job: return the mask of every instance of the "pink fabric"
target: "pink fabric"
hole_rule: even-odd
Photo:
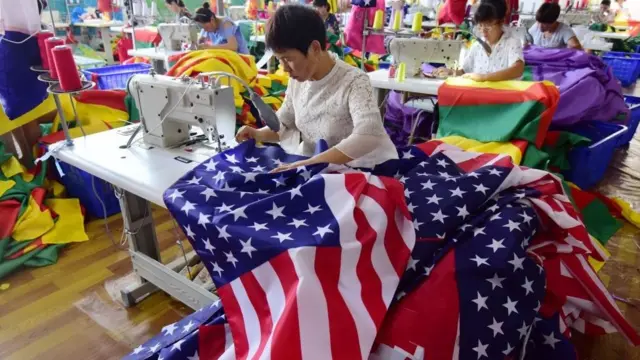
[[[437,20],[439,24],[452,23],[459,25],[464,21],[466,10],[467,0],[447,0],[441,10],[439,11]]]
[[[385,0],[376,0],[376,8],[363,8],[356,6],[352,6],[351,11],[345,30],[346,45],[352,48],[352,49],[360,51],[362,48],[363,37],[364,17],[368,15],[368,26],[372,26],[374,21],[375,13],[378,10],[385,10]],[[367,36],[364,51],[382,55],[386,53],[384,42],[384,36],[380,35]]]

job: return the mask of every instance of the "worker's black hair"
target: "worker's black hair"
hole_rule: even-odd
[[[492,3],[496,0],[489,1],[485,0],[481,2],[474,15],[474,21],[476,24],[489,22],[492,21],[500,22],[504,21],[506,14],[506,5],[502,6],[499,5],[497,6]]]
[[[215,14],[211,11],[209,2],[205,2],[201,7],[197,9],[193,18],[194,21],[200,23],[207,23],[211,22],[212,19],[216,19],[216,18]]]
[[[314,7],[319,8],[323,7],[327,8],[327,11],[331,12],[331,7],[327,0],[313,0],[312,5]]]
[[[181,0],[165,0],[166,3],[170,5],[170,4],[174,4],[174,3],[178,5],[179,7],[184,8],[185,6],[184,2]]]
[[[493,5],[496,9],[498,14],[505,14],[506,17],[507,15],[507,5],[506,0],[481,0],[480,4],[485,3]]]
[[[38,7],[38,11],[40,15],[42,12],[42,10],[46,9],[48,4],[46,0],[37,0]]]
[[[322,49],[326,49],[327,42],[325,25],[319,14],[312,8],[304,5],[294,4],[287,4],[277,9],[273,16],[269,20],[266,27],[266,47],[277,52],[295,49],[301,52],[306,56],[309,48],[313,41],[318,41]]]
[[[558,19],[560,15],[561,9],[559,3],[543,3],[539,8],[536,13],[536,21],[543,24],[551,24],[555,23]]]
[[[602,0],[601,3],[601,5],[608,6],[612,5],[611,4],[611,0]]]

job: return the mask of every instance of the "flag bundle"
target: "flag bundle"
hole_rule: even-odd
[[[391,354],[430,358],[490,359],[499,358],[576,358],[567,336],[570,328],[593,335],[619,330],[636,344],[639,338],[625,320],[587,262],[588,255],[601,260],[605,256],[587,232],[558,178],[544,171],[515,166],[509,156],[465,152],[436,140],[400,151],[401,159],[385,163],[370,172],[320,165],[270,175],[268,171],[280,163],[301,160],[274,146],[259,147],[250,141],[214,157],[194,169],[166,191],[164,200],[213,278],[224,309],[224,320],[213,315],[197,323],[194,319],[201,310],[181,321],[181,334],[167,338],[167,331],[136,349],[130,359],[184,359],[218,349],[214,358],[345,358],[389,358]],[[175,345],[192,337],[201,340],[187,352]],[[209,330],[215,320],[227,325]],[[202,338],[217,333],[206,341]]]

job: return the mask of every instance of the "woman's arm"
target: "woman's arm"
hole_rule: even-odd
[[[468,77],[475,81],[501,81],[512,80],[520,78],[524,72],[525,66],[523,61],[518,60],[511,66],[503,70],[491,73],[485,74],[468,74],[467,78]]]

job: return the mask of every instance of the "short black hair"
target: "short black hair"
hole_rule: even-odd
[[[168,4],[172,4],[176,3],[179,7],[184,8],[185,6],[184,2],[181,0],[166,0],[164,1]]]
[[[322,49],[326,49],[327,39],[325,24],[319,14],[312,8],[308,6],[296,4],[287,4],[277,9],[273,15],[269,20],[266,27],[266,47],[277,52],[294,49],[300,51],[306,56],[309,48],[313,41],[318,41]]]
[[[312,6],[317,8],[326,7],[328,11],[331,11],[331,7],[328,1],[329,0],[313,0],[312,5]]]
[[[611,4],[611,0],[602,0],[601,3],[601,5],[608,6],[612,5]]]
[[[506,15],[506,5],[498,5],[494,4],[494,0],[490,1],[484,0],[480,4],[476,10],[474,16],[474,21],[476,24],[481,23],[492,21],[502,22]],[[504,3],[504,1],[501,2]]]
[[[202,23],[207,23],[211,22],[212,19],[216,19],[216,18],[215,14],[211,11],[209,2],[204,2],[202,6],[203,7],[198,8],[193,19],[195,22]]]
[[[42,12],[42,10],[46,9],[48,5],[46,0],[37,0],[38,10],[39,14],[43,13]]]
[[[561,11],[560,5],[557,3],[543,3],[539,8],[536,13],[536,21],[543,24],[551,24],[555,23],[558,19],[560,15]]]

